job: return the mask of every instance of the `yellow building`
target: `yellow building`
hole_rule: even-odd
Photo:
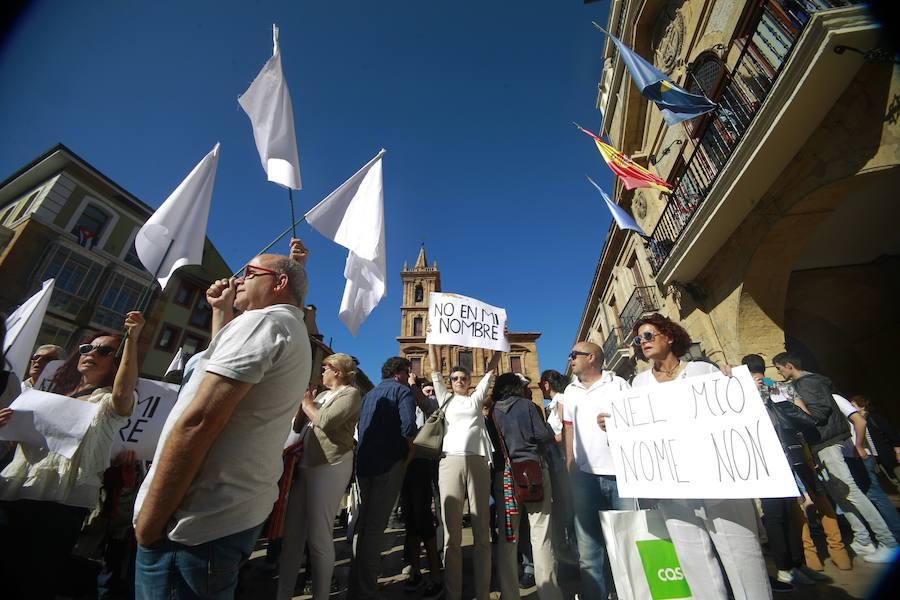
[[[430,292],[442,292],[440,274],[435,259],[429,267],[423,244],[420,250],[416,262],[411,269],[405,261],[401,274],[403,293],[401,304],[401,334],[396,338],[400,346],[399,355],[411,360],[413,371],[420,376],[430,377],[432,370],[425,341],[428,324],[428,305]],[[499,372],[519,372],[531,380],[530,386],[534,394],[540,395],[538,384],[540,373],[536,343],[541,334],[536,332],[509,332],[510,352],[502,356]],[[470,370],[473,389],[485,374],[485,367],[492,353],[483,349],[453,346],[442,346],[440,354],[441,364],[438,369],[447,377],[452,366],[462,366]]]
[[[601,255],[576,337],[601,343],[610,368],[629,376],[636,367],[627,339],[631,325],[641,315],[656,310],[682,322],[697,343],[691,352],[734,365],[747,353],[760,353],[771,364],[771,357],[786,349],[801,354],[808,369],[828,375],[843,394],[867,393],[896,416],[888,370],[881,366],[893,358],[873,351],[900,331],[900,320],[892,307],[900,288],[900,205],[896,193],[900,180],[900,74],[890,51],[878,51],[884,34],[865,6],[857,1],[612,0],[607,29],[689,91],[702,92],[726,109],[669,127],[663,121],[657,107],[640,95],[610,39],[602,41],[604,64],[597,101],[603,131],[618,148],[674,185],[672,195],[616,187],[615,201],[632,213],[650,240],[611,227]]]

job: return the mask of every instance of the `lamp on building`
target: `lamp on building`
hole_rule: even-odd
[[[683,139],[676,139],[667,146],[658,156],[655,154],[650,154],[648,158],[650,164],[655,165],[665,156],[670,153],[672,146],[675,145],[679,146],[683,144]]]
[[[862,55],[865,62],[870,63],[889,63],[900,64],[890,50],[882,48],[873,48],[867,51],[864,51],[854,47],[843,45],[836,45],[833,50],[836,54],[841,55],[848,51]]]

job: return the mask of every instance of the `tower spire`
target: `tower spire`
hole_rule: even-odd
[[[427,268],[427,259],[425,253],[425,247],[424,242],[422,242],[418,256],[415,264],[413,269]]]

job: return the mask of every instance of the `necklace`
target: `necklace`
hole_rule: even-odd
[[[663,374],[670,378],[673,378],[676,371],[678,371],[681,366],[681,360],[671,369],[667,369],[659,368],[655,365],[653,367],[653,371]]]

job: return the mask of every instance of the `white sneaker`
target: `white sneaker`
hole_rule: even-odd
[[[776,577],[777,581],[790,584],[794,583],[794,576],[792,571],[778,570]]]
[[[795,574],[799,571],[805,577],[813,582],[830,582],[831,578],[823,573],[818,572],[805,565],[799,567],[794,569]]]
[[[861,544],[855,541],[850,543],[850,547],[856,554],[861,556],[866,555],[872,554],[876,552],[876,547],[872,544]]]
[[[866,562],[875,563],[893,563],[898,553],[898,547],[889,547],[881,545],[877,549],[874,553],[863,556],[863,560]]]
[[[815,582],[810,578],[801,570],[798,568],[792,568],[790,572],[793,579],[793,583],[801,585],[813,585]]]

